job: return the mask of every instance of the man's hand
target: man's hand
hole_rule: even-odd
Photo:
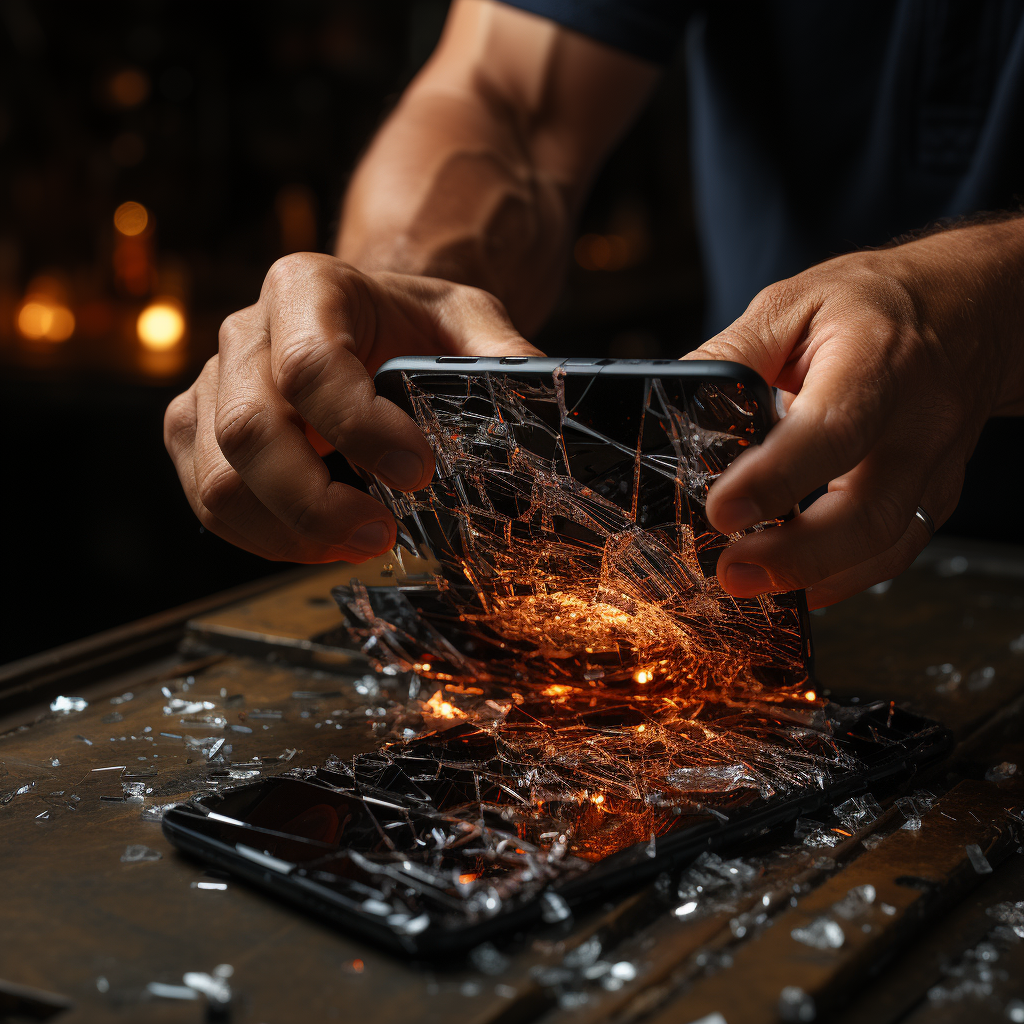
[[[267,558],[303,562],[362,561],[394,545],[396,529],[392,516],[368,494],[332,480],[314,445],[325,455],[331,445],[355,464],[378,475],[396,489],[409,491],[426,485],[433,473],[433,452],[417,425],[393,403],[376,395],[371,376],[384,361],[399,354],[539,355],[512,326],[500,302],[484,291],[435,279],[386,273],[366,275],[330,256],[298,253],[278,261],[268,273],[258,303],[229,317],[221,327],[219,350],[190,389],[170,403],[165,419],[165,440],[190,503],[205,527],[232,543]]]
[[[930,539],[930,529],[915,514],[919,506],[940,526],[957,506],[966,464],[986,420],[996,414],[1020,414],[1024,406],[1024,218],[945,232],[892,248],[839,257],[763,290],[735,323],[686,358],[727,358],[750,366],[783,391],[789,411],[763,444],[740,457],[711,488],[707,509],[712,524],[726,534],[787,513],[804,497],[826,483],[829,491],[798,516],[778,528],[745,536],[721,554],[717,573],[724,588],[737,597],[807,587],[810,608],[825,606],[904,571]]]

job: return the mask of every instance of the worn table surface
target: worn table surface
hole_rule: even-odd
[[[354,574],[352,567],[333,566],[192,622],[180,653],[68,693],[89,700],[85,710],[56,714],[42,706],[7,716],[0,739],[0,868],[3,886],[0,946],[0,1011],[66,1022],[205,1020],[206,1001],[162,998],[147,987],[154,982],[180,987],[184,975],[230,964],[233,1021],[490,1022],[751,1022],[812,1018],[850,1021],[1015,1020],[1012,999],[1024,997],[1024,942],[1013,933],[1013,903],[1024,900],[1021,772],[1003,781],[985,781],[986,772],[1002,762],[1024,765],[1024,549],[934,542],[905,576],[813,617],[820,683],[836,694],[897,700],[948,725],[958,746],[943,765],[907,785],[941,797],[912,831],[889,796],[884,817],[832,849],[811,849],[794,840],[791,826],[731,853],[751,867],[749,879],[689,914],[679,914],[678,873],[570,922],[538,929],[463,960],[442,964],[405,962],[290,910],[234,881],[215,878],[173,851],[145,810],[228,782],[231,770],[269,774],[372,748],[378,740],[355,684],[366,664],[321,642],[341,620],[328,591]],[[842,946],[818,950],[792,936],[823,915],[841,924]],[[856,886],[873,885],[876,900],[847,918],[836,907]],[[169,714],[165,692],[213,704],[198,715]],[[208,763],[192,740],[223,735],[227,761]],[[135,843],[150,847],[161,859],[124,864],[122,854]],[[978,873],[965,848],[976,843],[994,870]],[[126,783],[144,782],[145,800],[124,800]],[[367,583],[389,583],[373,565],[357,570]]]

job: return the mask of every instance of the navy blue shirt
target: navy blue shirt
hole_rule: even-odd
[[[691,145],[696,208],[708,289],[708,330],[717,331],[735,319],[762,287],[836,254],[879,244],[935,221],[983,211],[1017,208],[1024,199],[1024,0],[796,0],[705,4],[673,0],[504,0],[644,59],[665,64],[683,44],[688,71]]]

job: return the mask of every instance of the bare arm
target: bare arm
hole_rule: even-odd
[[[528,334],[539,327],[558,295],[575,217],[593,174],[648,95],[657,77],[656,67],[561,27],[547,20],[489,0],[456,0],[437,50],[403,96],[356,171],[344,205],[336,255],[364,271],[389,271],[438,277],[483,288],[502,300],[518,330]]]

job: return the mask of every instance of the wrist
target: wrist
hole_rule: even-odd
[[[978,224],[936,233],[884,251],[891,272],[910,298],[921,332],[936,345],[964,381],[977,381],[977,393],[971,397],[989,415],[1024,415],[1024,216],[993,223]]]

